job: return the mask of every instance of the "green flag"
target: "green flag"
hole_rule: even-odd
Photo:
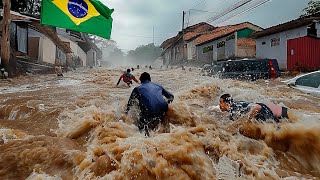
[[[104,5],[98,0],[42,0],[41,24],[46,25],[59,27],[81,32],[97,35],[104,38],[109,39],[111,34],[112,26],[112,19],[111,15],[114,10],[109,8]]]

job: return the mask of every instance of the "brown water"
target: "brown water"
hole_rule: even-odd
[[[147,138],[140,134],[134,123],[137,119],[135,109],[127,117],[123,116],[123,111],[133,87],[128,89],[125,85],[114,87],[122,71],[102,69],[92,69],[66,73],[62,80],[52,75],[26,77],[0,82],[0,136],[0,179],[202,179],[302,179],[320,179],[320,99],[302,93],[286,86],[278,80],[270,81],[245,82],[232,80],[222,80],[199,75],[199,71],[186,72],[179,69],[158,71],[154,70],[150,71],[152,80],[161,84],[175,94],[176,98],[165,117],[170,123],[170,127],[161,127],[159,131],[151,133],[151,137]],[[225,92],[233,94],[235,99],[262,102],[271,101],[286,105],[295,113],[296,121],[292,122],[285,120],[278,124],[259,124],[251,122],[244,118],[235,122],[228,121],[226,114],[214,108],[208,111],[209,106],[217,105],[219,96]],[[133,71],[137,78],[144,71]]]

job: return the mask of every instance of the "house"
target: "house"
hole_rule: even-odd
[[[268,58],[277,59],[279,64],[280,69],[293,71],[294,70],[303,70],[307,71],[316,70],[320,68],[320,16],[318,13],[318,16],[312,17],[299,18],[288,22],[271,27],[259,32],[254,33],[252,36],[256,41],[256,54],[258,58]]]
[[[20,59],[22,63],[33,63],[47,65],[51,67],[56,64],[66,65],[68,54],[72,52],[69,46],[60,40],[53,28],[45,26],[40,26],[40,20],[36,18],[11,11],[10,38],[11,50],[15,52],[15,56]],[[14,67],[15,70],[16,63],[13,64],[9,65]]]
[[[164,49],[163,50],[163,54],[162,52],[161,56],[163,59],[163,65],[169,65],[172,60],[172,51],[171,47],[169,50],[169,48],[173,43],[175,41],[176,37],[171,37],[173,38],[170,38],[163,42],[160,46],[160,48]]]
[[[67,60],[67,54],[72,53],[72,49],[69,46],[69,45],[64,42],[60,39],[55,31],[52,27],[44,26],[41,25],[37,22],[33,22],[29,24],[28,29],[28,56],[37,61],[35,62],[42,63],[40,62],[45,63],[53,65],[57,64],[59,65],[66,66],[68,65]]]
[[[198,63],[202,62],[203,63],[213,63],[218,61],[230,59],[245,58],[250,58],[255,57],[256,53],[255,46],[255,41],[248,37],[254,32],[263,30],[262,28],[253,24],[248,22],[238,24],[219,27],[207,32],[196,38],[196,47],[197,55],[196,53]]]
[[[102,57],[102,52],[89,38],[87,34],[68,30],[63,28],[56,28],[56,30],[62,40],[68,43],[73,52],[72,54],[73,60],[73,61],[69,63],[73,65],[70,65],[76,67],[83,66],[97,66],[99,63]]]
[[[171,64],[178,64],[185,60],[191,60],[196,58],[196,54],[195,39],[201,35],[202,34],[215,28],[211,25],[207,23],[202,22],[186,28],[183,32],[181,30],[176,36],[166,40],[160,46],[163,50],[162,56],[164,64],[166,65]]]
[[[84,51],[78,44],[79,41],[83,41],[82,36],[81,38],[81,33],[67,30],[63,28],[58,28],[57,26],[56,31],[58,35],[61,40],[68,44],[72,51],[71,55],[71,59],[68,64],[72,67],[82,67],[86,66],[87,62],[87,55]]]
[[[97,47],[95,43],[93,43],[87,34],[83,34],[83,38],[84,40],[83,42],[79,42],[79,46],[86,52],[87,56],[87,62],[86,66],[100,66],[100,62],[102,58],[102,51]]]

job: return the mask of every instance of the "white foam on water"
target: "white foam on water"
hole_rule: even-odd
[[[62,178],[57,176],[52,176],[48,174],[44,173],[33,172],[24,180],[62,180]]]
[[[138,113],[133,107],[128,117],[122,115],[133,87],[129,88],[115,88],[114,85],[122,73],[118,71],[111,71],[103,69],[83,70],[79,74],[68,73],[68,79],[62,79],[52,82],[48,82],[48,87],[67,87],[72,86],[79,87],[79,93],[75,92],[74,97],[82,103],[75,103],[74,107],[65,109],[58,118],[58,127],[54,132],[60,137],[72,139],[84,138],[83,151],[71,151],[65,155],[72,159],[80,153],[83,157],[79,164],[74,164],[74,176],[79,179],[124,179],[129,178],[127,173],[135,174],[130,178],[138,178],[139,174],[132,173],[136,170],[140,173],[139,168],[161,164],[164,168],[162,173],[166,173],[173,169],[180,174],[187,172],[190,179],[194,173],[200,177],[204,174],[209,177],[221,179],[280,179],[277,169],[281,168],[280,163],[267,141],[273,139],[253,139],[240,134],[238,126],[226,118],[227,114],[220,111],[218,104],[220,96],[225,93],[233,94],[233,99],[254,102],[268,102],[276,100],[285,106],[289,101],[299,100],[310,101],[310,97],[304,95],[286,88],[277,81],[260,81],[256,82],[242,81],[201,76],[198,69],[191,72],[183,72],[180,68],[171,70],[149,71],[153,82],[157,82],[175,94],[175,101],[170,105],[172,112],[171,116],[170,133],[151,132],[151,137],[146,138],[133,123]],[[291,124],[286,120],[277,125],[265,123],[258,126],[263,133],[277,134],[280,130],[305,129],[306,133],[310,129],[319,127],[319,113],[312,109],[302,109],[293,109],[298,118],[297,122]],[[109,157],[118,169],[98,176],[93,169],[97,164],[97,159],[104,156]],[[29,101],[28,107],[41,110],[50,107],[50,103],[44,103],[40,101]],[[45,179],[47,174],[33,172],[29,177],[39,177]],[[2,130],[4,139],[10,139],[10,130]],[[150,172],[157,173],[155,169],[149,168]],[[10,118],[15,119],[14,110]],[[297,157],[299,161],[303,162],[303,157]],[[133,71],[138,74],[144,70]],[[48,176],[48,179],[60,177]],[[162,154],[155,153],[161,149]],[[162,156],[166,158],[160,160],[158,158]],[[13,134],[11,139],[17,139]],[[10,91],[14,94],[19,91]],[[141,158],[138,162],[135,158]],[[293,176],[285,178],[296,178]],[[174,164],[177,160],[179,164]]]

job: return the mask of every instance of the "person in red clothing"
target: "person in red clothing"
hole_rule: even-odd
[[[118,86],[122,78],[124,82],[130,87],[131,83],[132,85],[132,80],[133,80],[137,83],[139,83],[137,79],[131,74],[131,70],[129,69],[128,68],[126,73],[125,73],[120,77],[118,82],[117,85]]]

